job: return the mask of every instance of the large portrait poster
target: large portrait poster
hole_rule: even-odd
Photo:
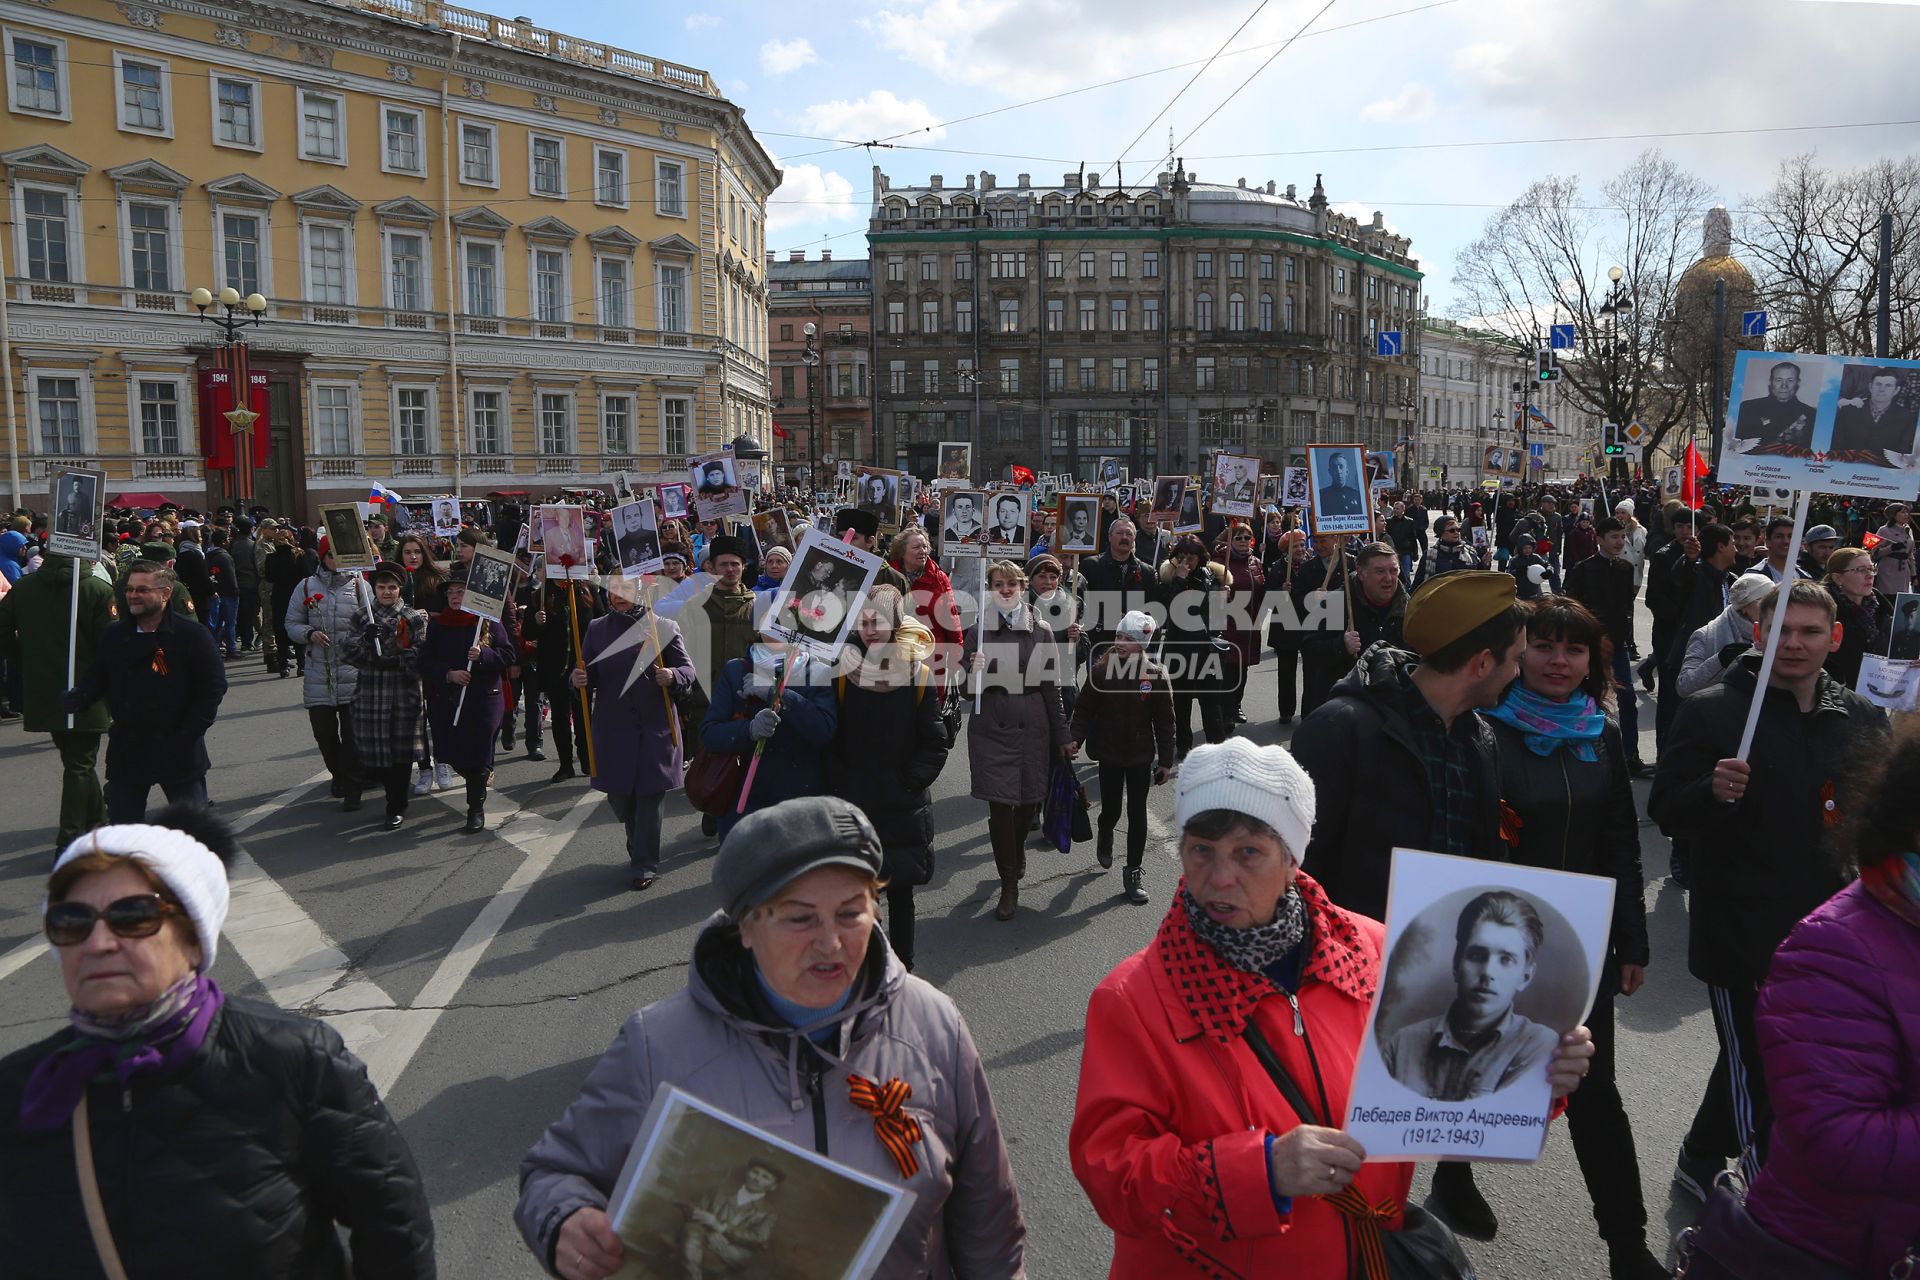
[[[1097,554],[1100,550],[1098,536],[1101,494],[1096,492],[1070,492],[1059,495],[1054,552],[1087,555]]]
[[[1742,351],[1735,359],[1718,482],[1909,500],[1920,490],[1920,361]]]
[[[534,509],[534,542],[545,554],[548,580],[560,577],[585,580],[592,577],[594,567],[589,548],[584,509],[578,505],[547,504]]]
[[[506,606],[511,597],[515,560],[513,555],[493,547],[481,545],[474,548],[474,555],[468,570],[468,578],[462,608],[469,614],[499,621],[503,619]]]
[[[738,472],[738,464],[732,452],[724,451],[689,458],[688,470],[701,520],[708,520],[731,516],[743,517],[749,514],[750,502]]]
[[[1010,558],[1024,561],[1029,538],[1029,524],[1027,516],[1027,501],[1024,495],[1016,491],[1002,490],[988,494],[986,545],[995,559]]]
[[[902,471],[864,466],[858,467],[858,485],[855,506],[875,516],[883,530],[896,529],[900,526]]]
[[[100,559],[104,508],[104,472],[85,470],[59,472],[52,482],[53,514],[47,545],[48,553],[91,561]]]
[[[635,500],[613,508],[609,515],[613,536],[615,556],[624,577],[634,577],[659,572],[661,565],[661,547],[656,507],[652,501]]]
[[[609,1199],[607,1215],[628,1262],[617,1276],[657,1277],[778,1275],[793,1280],[864,1280],[878,1269],[917,1196],[901,1183],[888,1183],[765,1133],[672,1085],[656,1092]]]
[[[939,445],[939,469],[936,483],[941,486],[954,484],[964,487],[969,483],[971,475],[972,446],[970,442],[943,441]]]
[[[1371,530],[1370,491],[1365,483],[1364,448],[1358,444],[1308,445],[1310,508],[1313,534],[1360,534]]]
[[[376,556],[360,512],[360,503],[323,504],[318,510],[323,532],[327,535],[336,568],[342,570],[368,570],[374,567]]]
[[[880,558],[811,528],[802,534],[795,548],[795,557],[761,625],[827,666],[837,662],[860,605],[884,563]]]
[[[1250,521],[1255,515],[1260,475],[1260,459],[1254,456],[1223,453],[1214,456],[1210,509],[1214,514]]]
[[[1368,1161],[1450,1158],[1533,1162],[1542,1150],[1551,1103],[1548,1066],[1561,1036],[1581,1024],[1597,993],[1610,933],[1615,882],[1610,879],[1395,848],[1387,911],[1384,964],[1342,1127],[1366,1148]]]
[[[1291,508],[1306,508],[1310,501],[1310,480],[1307,468],[1303,465],[1285,467],[1281,495],[1281,506]]]
[[[986,537],[986,514],[988,494],[984,491],[964,488],[948,488],[942,493],[941,552],[945,557],[979,555]]]

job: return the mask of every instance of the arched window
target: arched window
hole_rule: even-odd
[[[1246,330],[1247,315],[1244,295],[1238,292],[1232,292],[1227,301],[1227,326],[1229,330],[1238,332]]]
[[[1197,330],[1208,331],[1214,329],[1214,310],[1213,299],[1210,293],[1196,293],[1194,304],[1194,326]]]
[[[1283,311],[1283,323],[1285,332],[1292,332],[1295,328],[1295,300],[1291,295],[1284,298]]]
[[[1264,333],[1272,333],[1274,329],[1274,303],[1272,295],[1263,293],[1259,300],[1258,326],[1260,331]]]

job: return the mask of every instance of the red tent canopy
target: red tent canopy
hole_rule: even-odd
[[[171,500],[167,496],[157,493],[128,493],[109,496],[106,501],[106,506],[110,508],[126,508],[130,509],[155,508]]]

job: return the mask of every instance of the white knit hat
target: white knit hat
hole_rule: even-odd
[[[56,860],[54,871],[80,856],[94,852],[131,858],[149,869],[171,892],[194,925],[203,955],[202,973],[212,970],[220,935],[229,909],[229,886],[226,867],[206,844],[184,831],[170,827],[141,823],[106,825],[75,839]]]
[[[1174,826],[1182,832],[1193,818],[1208,811],[1227,810],[1264,822],[1277,832],[1297,865],[1303,859],[1315,817],[1315,793],[1312,779],[1286,748],[1278,746],[1262,747],[1245,738],[1235,737],[1220,743],[1195,747],[1181,767],[1175,786]]]
[[[1119,622],[1116,631],[1118,638],[1133,643],[1143,645],[1150,643],[1155,633],[1155,625],[1151,616],[1143,611],[1133,610],[1126,613]]]

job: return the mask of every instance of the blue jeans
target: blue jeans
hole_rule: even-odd
[[[1613,677],[1618,687],[1618,716],[1624,744],[1629,757],[1638,757],[1639,751],[1635,674],[1630,656],[1623,644],[1615,648],[1613,655]]]
[[[1399,555],[1401,576],[1402,582],[1410,589],[1413,581],[1415,556],[1409,553]]]
[[[103,787],[108,823],[113,824],[144,822],[146,816],[148,800],[153,783],[132,783],[108,778]],[[168,803],[186,803],[204,807],[209,803],[205,775],[159,783]]]
[[[207,624],[217,643],[230,658],[238,652],[237,630],[239,598],[234,596],[215,595],[212,600]]]

